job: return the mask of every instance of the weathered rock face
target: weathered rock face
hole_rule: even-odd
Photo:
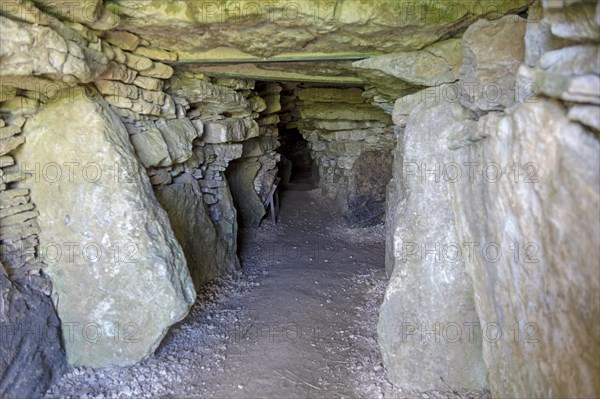
[[[60,323],[50,297],[52,286],[49,277],[40,270],[43,266],[37,256],[39,226],[37,220],[39,213],[31,199],[29,189],[15,187],[25,176],[19,172],[14,153],[26,142],[21,128],[27,122],[28,110],[37,110],[37,101],[33,100],[24,110],[17,106],[21,101],[13,102],[12,106],[3,105],[4,111],[12,111],[0,117],[0,396],[9,398],[32,397],[41,396],[50,384],[58,380],[66,368],[66,356],[61,342]]]
[[[348,205],[347,219],[354,225],[362,225],[367,226],[376,224],[382,221],[385,213],[385,209],[387,185],[392,177],[392,157],[389,151],[366,151],[359,156],[352,167],[351,176],[349,180],[347,197]]]
[[[380,79],[386,79],[391,87],[397,86],[398,95],[410,85],[419,86],[435,86],[445,83],[450,83],[458,80],[458,73],[463,60],[462,39],[451,39],[436,43],[421,50],[389,54],[354,62],[353,66],[359,69],[359,75],[372,84],[378,84]]]
[[[221,86],[210,83],[208,77],[198,74],[194,74],[190,72],[184,72],[174,75],[170,81],[168,93],[177,97],[184,98],[191,104],[197,104],[197,109],[201,110],[204,116],[216,115],[226,113],[249,111],[250,105],[246,99],[242,94],[231,88]]]
[[[501,397],[594,397],[600,392],[600,349],[597,343],[600,336],[600,298],[596,294],[600,288],[600,271],[596,260],[600,258],[600,229],[597,222],[600,206],[600,145],[596,137],[580,125],[569,121],[564,107],[555,101],[537,99],[535,103],[520,104],[505,116],[487,115],[478,127],[479,134],[489,137],[454,151],[453,160],[461,166],[470,161],[479,166],[473,183],[464,178],[452,186],[459,241],[478,243],[473,256],[466,264],[474,286],[478,309],[484,333],[484,357],[489,370],[492,394]]]
[[[8,398],[40,397],[51,384],[57,381],[66,369],[66,358],[61,342],[60,323],[50,298],[38,291],[20,283],[13,283],[8,279],[4,267],[0,263],[0,327],[2,331],[0,343],[0,396]],[[41,279],[46,277],[33,277]]]
[[[587,44],[566,47],[544,53],[534,68],[523,66],[519,69],[519,77],[523,85],[532,84],[539,92],[551,97],[574,102],[600,105],[600,98],[598,94],[600,89],[600,61],[598,57],[598,45]]]
[[[232,163],[228,168],[227,173],[227,179],[230,184],[235,206],[239,213],[241,225],[248,227],[257,227],[266,213],[262,202],[255,190],[253,183],[261,167],[261,165],[256,158],[243,158],[243,159]]]
[[[104,54],[96,49],[86,46],[84,41],[76,32],[65,27],[62,28],[73,35],[72,40],[66,39],[55,30],[46,26],[33,25],[12,20],[0,15],[0,30],[2,31],[0,56],[1,60],[0,76],[3,76],[3,85],[15,84],[19,85],[18,77],[31,75],[38,76],[44,76],[73,83],[77,81],[90,82],[107,68],[108,60]],[[77,42],[77,35],[81,39]]]
[[[198,289],[204,284],[216,276],[232,271],[235,263],[230,260],[225,243],[221,240],[209,215],[206,204],[202,201],[202,196],[197,182],[193,179],[191,183],[178,184],[156,187],[155,192],[158,200],[167,213],[176,238],[182,247],[193,282]]]
[[[358,52],[371,53],[416,50],[434,42],[448,33],[458,31],[481,16],[496,18],[511,10],[522,8],[529,4],[530,0],[514,0],[501,2],[491,7],[483,0],[466,3],[446,3],[381,1],[375,3],[371,1],[336,1],[325,4],[314,0],[298,3],[267,3],[259,5],[249,0],[217,3],[200,3],[193,1],[184,1],[165,3],[152,1],[118,0],[109,5],[110,9],[125,17],[121,26],[143,35],[155,45],[189,53],[227,47],[258,56],[268,56],[302,49],[302,53],[329,53],[334,49],[343,49],[347,52]],[[214,59],[223,55],[218,52],[212,52]]]
[[[125,128],[102,99],[78,90],[67,97],[46,106],[26,124],[24,132],[28,144],[17,153],[22,171],[33,173],[24,184],[30,183],[32,200],[39,205],[40,242],[42,258],[55,286],[55,298],[61,322],[69,364],[99,366],[136,363],[154,351],[170,325],[184,317],[195,298],[195,293],[180,245],[176,241],[165,213],[156,201],[147,177],[135,158]]]
[[[389,231],[386,250],[386,266],[392,275],[380,317],[380,346],[392,380],[404,385],[411,378],[403,374],[403,346],[414,336],[447,338],[442,327],[434,329],[435,313],[422,318],[429,324],[407,326],[401,322],[412,309],[421,309],[431,298],[421,293],[447,273],[446,267],[424,283],[416,280],[427,271],[410,269],[401,260],[415,250],[426,260],[453,258],[458,253],[472,283],[478,319],[473,319],[473,333],[481,337],[491,392],[494,397],[596,397],[600,391],[600,327],[592,321],[600,318],[600,297],[594,294],[600,287],[600,272],[596,261],[600,256],[600,229],[597,222],[581,224],[581,220],[598,220],[600,205],[600,145],[597,132],[600,121],[600,71],[596,33],[590,27],[599,8],[579,1],[543,2],[531,8],[524,43],[520,40],[523,22],[518,17],[506,17],[496,21],[479,21],[468,28],[463,37],[464,63],[457,83],[434,87],[396,100],[393,115],[399,137],[404,137],[395,152],[394,171],[402,170],[406,180],[400,180],[396,171],[389,190],[387,220]],[[449,209],[449,200],[453,208],[442,224],[453,233],[457,252],[445,252],[445,246],[413,247],[406,237],[422,236],[425,243],[440,242],[451,233],[439,231],[440,210]],[[437,149],[420,154],[410,140],[426,141],[432,130],[445,141]],[[466,93],[470,85],[497,87],[511,96],[500,95],[493,101],[482,92]],[[416,178],[421,185],[432,184],[446,189],[429,194],[407,178]],[[415,138],[414,130],[426,120],[438,121]],[[448,287],[449,298],[456,299],[456,287]],[[420,298],[416,305],[409,306],[412,297]],[[443,115],[453,108],[453,118]],[[418,211],[433,205],[431,211]],[[430,358],[425,354],[411,358]],[[468,329],[462,326],[463,338]],[[438,110],[429,115],[425,110]]]
[[[525,49],[524,41],[526,21],[518,16],[509,15],[495,21],[479,20],[468,28],[463,37],[464,61],[460,70],[460,76],[462,92],[461,101],[463,105],[475,111],[481,111],[500,110],[513,104],[518,101],[516,86],[516,73],[519,66],[524,59]]]
[[[453,387],[475,388],[485,386],[487,373],[481,353],[481,333],[475,329],[479,319],[475,310],[472,285],[465,268],[456,234],[454,216],[450,202],[450,188],[448,183],[440,178],[440,171],[448,160],[447,140],[450,135],[462,129],[467,112],[460,104],[438,103],[420,105],[412,112],[403,136],[401,161],[396,161],[393,181],[397,186],[388,197],[388,250],[394,255],[387,260],[394,262],[388,268],[393,270],[380,313],[378,340],[389,379],[400,386],[423,390],[444,389],[445,385],[440,378]]]

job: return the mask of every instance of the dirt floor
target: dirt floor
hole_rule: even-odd
[[[172,329],[157,352],[143,363],[130,367],[112,367],[103,369],[73,368],[44,397],[113,398],[133,397],[190,398],[449,398],[486,398],[486,392],[412,392],[395,388],[387,381],[376,341],[377,314],[383,298],[387,278],[384,271],[384,228],[355,229],[347,227],[343,219],[316,190],[308,191],[306,185],[296,185],[283,192],[279,225],[266,219],[258,230],[244,232],[240,238],[240,255],[243,271],[214,280],[202,290],[188,317]]]

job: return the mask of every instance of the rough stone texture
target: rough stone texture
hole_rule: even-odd
[[[596,19],[597,2],[593,1],[581,1],[564,7],[554,8],[549,2],[545,2],[544,19],[550,24],[552,34],[557,37],[578,41],[600,41],[600,33]]]
[[[169,120],[159,119],[156,123],[157,128],[159,129],[163,136],[164,140],[167,145],[170,156],[173,163],[178,163],[183,162],[191,157],[192,153],[192,141],[199,135],[189,119],[181,118],[179,119]]]
[[[363,90],[359,88],[348,88],[344,89],[336,88],[307,88],[295,90],[299,100],[310,102],[328,102],[337,103],[341,102],[348,103],[364,103],[366,99],[362,97]]]
[[[600,62],[597,45],[577,45],[547,52],[543,54],[535,68],[529,68],[523,65],[519,70],[520,87],[533,84],[537,91],[551,97],[576,102],[585,103],[600,104]]]
[[[257,122],[251,119],[228,118],[219,120],[207,122],[204,125],[204,131],[203,140],[207,143],[213,144],[218,143],[238,142],[259,136],[259,128]]]
[[[162,49],[142,46],[141,47],[137,47],[134,53],[157,61],[176,61],[178,57],[176,53],[167,51]]]
[[[232,162],[229,166],[226,174],[232,194],[235,206],[238,211],[240,225],[244,227],[257,227],[266,213],[261,200],[257,194],[254,187],[254,179],[256,178],[261,165],[256,158],[245,158]]]
[[[525,55],[525,46],[524,41],[526,21],[519,17],[510,15],[494,21],[480,20],[469,27],[463,37],[464,61],[460,71],[460,76],[462,92],[461,101],[463,105],[475,111],[482,111],[499,110],[514,104],[517,100],[515,87],[517,70]]]
[[[172,95],[177,97],[184,98],[191,104],[200,103],[204,115],[222,114],[226,112],[242,112],[251,109],[250,105],[243,95],[230,88],[218,86],[202,79],[198,74],[184,72],[175,74],[170,81],[170,88],[167,92]]]
[[[513,0],[500,2],[489,8],[488,0],[479,0],[467,3],[419,1],[415,2],[381,1],[333,1],[327,4],[314,0],[307,1],[292,7],[287,3],[268,3],[258,7],[250,0],[228,3],[217,3],[207,9],[206,4],[192,1],[175,3],[143,2],[136,0],[117,0],[106,6],[125,17],[121,26],[146,38],[154,45],[163,48],[189,52],[204,51],[222,47],[234,48],[250,54],[263,57],[286,52],[300,51],[308,54],[317,52],[328,53],[335,51],[374,53],[416,50],[434,42],[450,32],[456,32],[481,16],[496,18],[510,10],[520,9],[529,4],[530,0]],[[222,53],[215,52],[213,58],[222,58]],[[427,6],[427,13],[421,12]]]
[[[0,262],[0,327],[2,332],[0,342],[0,396],[4,398],[21,398],[40,397],[50,385],[56,382],[66,370],[66,357],[61,344],[60,323],[53,305],[49,297],[21,282],[10,282],[2,265]],[[34,280],[42,280],[42,285],[50,284],[46,276],[33,276]]]
[[[132,33],[124,31],[110,31],[106,32],[103,38],[109,43],[118,47],[124,50],[132,51],[136,49],[140,43],[140,38]]]
[[[141,163],[146,167],[161,166],[167,166],[173,163],[169,153],[169,148],[166,143],[160,130],[152,128],[144,132],[136,134],[130,136],[130,139],[135,149],[136,154]]]
[[[141,74],[146,76],[163,79],[169,79],[173,74],[173,68],[165,64],[156,62],[150,68],[142,71]]]
[[[386,193],[387,186],[392,176],[392,159],[389,151],[366,151],[359,156],[353,165],[347,193],[348,210],[346,216],[352,224],[360,226],[367,226],[376,224],[382,221],[385,213]]]
[[[451,39],[436,43],[421,50],[408,52],[388,54],[359,61],[353,63],[354,68],[359,68],[359,75],[376,82],[380,75],[369,75],[370,71],[378,71],[395,78],[420,86],[435,86],[445,83],[450,83],[458,80],[458,72],[463,60],[462,39]]]
[[[99,51],[81,45],[74,41],[66,39],[56,31],[48,27],[18,22],[0,15],[0,29],[2,33],[0,37],[0,76],[45,76],[58,80],[87,82],[91,81],[106,69],[108,62],[107,57]]]
[[[115,14],[103,7],[102,0],[80,0],[76,1],[64,0],[33,0],[37,7],[63,20],[78,22],[88,26],[93,29],[102,30],[106,30],[114,28],[118,25],[120,18]]]
[[[206,206],[202,200],[199,187],[194,180],[196,187],[192,184],[175,184],[154,188],[158,200],[167,213],[176,238],[181,245],[186,257],[188,267],[194,284],[197,289],[215,277],[233,270],[237,265],[230,262],[225,244],[221,241],[210,217]]]
[[[387,270],[393,270],[380,313],[378,329],[378,341],[390,381],[399,386],[423,390],[432,389],[448,389],[440,377],[453,388],[476,388],[486,385],[486,371],[481,352],[481,334],[469,334],[469,323],[478,324],[478,318],[473,300],[473,289],[462,259],[458,258],[454,250],[458,241],[455,231],[454,215],[451,205],[449,184],[441,180],[437,181],[434,175],[424,175],[423,167],[434,169],[436,163],[443,165],[449,158],[447,147],[448,136],[464,128],[462,124],[467,112],[460,104],[441,103],[419,105],[411,114],[403,136],[399,160],[395,162],[393,183],[399,187],[390,192],[388,203],[388,228],[387,245],[393,256],[387,258]]]
[[[569,111],[568,115],[569,119],[582,123],[600,132],[600,107],[592,105],[574,105]]]
[[[380,121],[386,123],[391,122],[389,116],[381,110],[369,104],[319,103],[312,103],[303,107],[301,111],[302,119],[340,120],[370,121]]]
[[[454,162],[478,162],[482,165],[496,163],[505,172],[496,183],[482,182],[479,168],[475,184],[464,178],[453,186],[453,199],[459,240],[482,243],[495,243],[501,248],[501,255],[497,260],[493,250],[485,257],[477,247],[473,261],[465,263],[473,282],[478,311],[482,325],[497,323],[483,343],[484,357],[490,373],[490,385],[493,397],[596,397],[600,392],[600,326],[597,321],[600,317],[600,272],[597,261],[600,257],[600,230],[598,225],[600,204],[600,145],[596,137],[580,125],[569,121],[563,106],[554,101],[539,99],[534,103],[520,104],[504,117],[490,115],[480,122],[479,133],[489,138],[455,150]],[[502,331],[503,339],[496,339],[497,329]],[[489,176],[496,177],[492,169]]]
[[[425,102],[429,104],[442,101],[452,103],[458,103],[460,99],[458,93],[459,88],[458,84],[446,84],[429,88],[407,96],[400,98],[395,102],[392,114],[392,118],[395,124],[400,127],[406,126],[410,114],[415,107],[419,104]]]
[[[551,32],[551,23],[543,18],[544,12],[541,4],[541,0],[537,0],[528,8],[528,16],[526,28],[525,43],[525,63],[532,67],[536,65],[542,55],[546,52],[564,47],[569,41],[554,36]]]
[[[55,298],[62,325],[69,364],[99,367],[114,364],[133,364],[152,353],[170,326],[184,317],[196,297],[181,248],[174,236],[165,213],[156,200],[144,171],[136,160],[125,128],[101,98],[93,97],[80,91],[49,105],[29,120],[24,129],[28,144],[16,152],[24,170],[33,169],[35,164],[58,165],[62,174],[57,182],[56,175],[36,173],[23,183],[31,186],[31,199],[39,208],[40,240],[41,254],[55,287]],[[72,175],[63,166],[66,162],[75,162]],[[119,337],[114,334],[117,322]],[[36,175],[39,182],[31,184]]]

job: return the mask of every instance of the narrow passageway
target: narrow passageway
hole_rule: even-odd
[[[308,184],[299,181],[281,193],[282,206],[278,225],[266,219],[260,228],[244,231],[240,240],[240,255],[243,265],[242,272],[209,283],[186,319],[172,330],[154,356],[139,365],[124,368],[112,367],[104,369],[75,368],[47,393],[47,398],[64,396],[105,397],[155,397],[166,394],[170,397],[233,398],[380,397],[385,380],[375,338],[378,309],[385,287],[383,226],[366,229],[347,228],[344,220],[316,190],[306,191]]]
[[[344,227],[344,221],[316,191],[304,191],[307,183],[301,180],[282,193],[282,207],[279,224],[275,226],[268,220],[264,221],[262,229],[243,232],[241,259],[248,272],[261,274],[252,290],[232,303],[240,309],[233,324],[227,324],[227,347],[222,367],[223,371],[203,379],[208,387],[205,397],[271,397],[293,398],[306,397],[359,397],[359,391],[371,388],[368,374],[381,369],[380,360],[376,350],[375,332],[377,305],[367,309],[369,295],[375,294],[373,304],[380,302],[383,291],[384,267],[382,227],[358,232]],[[362,386],[359,373],[368,372]]]
[[[299,179],[291,182],[281,194],[281,211],[277,225],[266,219],[260,228],[241,231],[239,246],[243,269],[239,272],[216,279],[204,287],[186,320],[173,327],[155,354],[142,363],[128,367],[110,367],[102,369],[74,368],[46,394],[45,398],[71,397],[94,398],[150,397],[185,398],[450,398],[488,398],[487,391],[430,391],[425,393],[402,390],[393,387],[386,378],[376,340],[377,318],[387,282],[384,269],[384,225],[367,228],[350,228],[345,220],[317,190],[311,190],[307,179]]]

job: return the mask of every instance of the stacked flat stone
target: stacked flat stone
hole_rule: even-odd
[[[26,173],[20,170],[13,153],[25,142],[25,137],[21,133],[29,108],[21,109],[17,106],[21,100],[31,100],[18,96],[7,102],[0,103],[0,112],[13,110],[11,114],[4,114],[4,118],[0,118],[0,260],[5,267],[10,278],[14,280],[32,273],[37,274],[41,268],[36,256],[39,229],[37,218],[39,214],[34,205],[30,200],[29,190],[25,188],[15,188],[12,184],[25,179]],[[35,103],[29,101],[23,101],[30,106]]]
[[[600,130],[600,66],[599,49],[600,35],[598,28],[600,21],[600,6],[591,2],[570,7],[565,9],[551,2],[544,2],[544,9],[537,3],[532,6],[539,15],[544,15],[543,19],[527,24],[526,35],[528,45],[525,49],[525,63],[521,65],[518,71],[518,86],[520,89],[520,99],[525,100],[541,93],[548,97],[563,100],[568,108],[568,118],[592,128],[596,131]]]
[[[134,34],[126,31],[108,31],[103,34],[101,48],[109,61],[108,69],[93,82],[118,115],[130,121],[153,119],[160,117],[171,119],[175,117],[175,108],[172,101],[163,91],[164,81],[173,75],[173,69],[162,61],[177,61],[177,54],[156,48],[150,47],[148,42]]]
[[[258,94],[265,102],[265,109],[260,112],[260,119],[257,121],[260,127],[259,137],[253,141],[248,141],[244,143],[243,157],[255,157],[261,166],[254,181],[254,188],[257,194],[263,203],[266,201],[271,187],[278,173],[277,164],[280,160],[280,154],[275,151],[280,145],[278,140],[279,132],[277,125],[280,121],[279,113],[282,111],[281,100],[281,96],[282,86],[277,83],[266,83],[262,89]]]
[[[334,198],[338,198],[342,207],[347,209],[346,192],[353,174],[352,170],[356,161],[364,152],[377,150],[390,153],[396,142],[391,120],[384,111],[366,102],[361,88],[299,88],[296,92],[300,114],[300,121],[291,123],[296,124],[304,138],[310,142],[311,155],[319,170],[320,182],[324,194]]]

